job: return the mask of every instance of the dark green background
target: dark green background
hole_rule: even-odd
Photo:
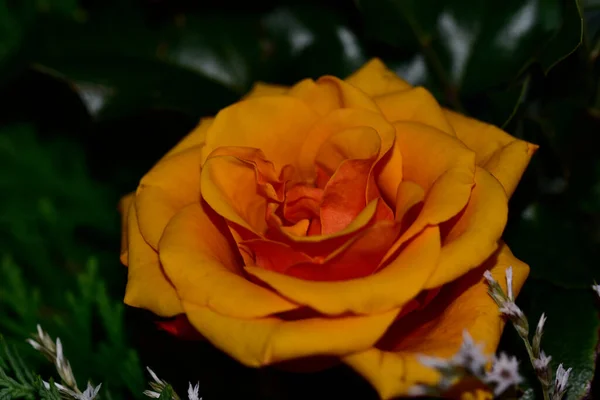
[[[532,273],[518,301],[534,325],[542,311],[549,317],[542,347],[553,356],[554,368],[560,361],[573,368],[570,400],[593,396],[598,336],[598,303],[589,286],[600,277],[600,103],[598,74],[600,47],[600,1],[548,0],[454,0],[254,1],[240,5],[238,1],[128,0],[0,0],[0,297],[0,332],[20,347],[30,363],[45,377],[52,372],[22,341],[41,321],[52,335],[60,335],[81,385],[87,378],[103,383],[103,398],[140,398],[147,378],[141,366],[149,365],[184,395],[188,381],[200,381],[200,393],[206,400],[233,399],[376,398],[371,388],[348,369],[340,368],[313,375],[296,375],[268,369],[245,369],[205,344],[180,344],[154,328],[151,315],[121,306],[126,271],[118,263],[119,225],[116,204],[120,196],[134,189],[143,173],[202,118],[239,99],[256,80],[285,84],[326,74],[345,77],[375,55],[412,83],[429,88],[442,104],[505,128],[509,133],[541,145],[511,202],[511,215],[504,237],[517,256],[530,264]],[[523,386],[529,399],[537,386],[515,333],[508,327],[501,348],[520,357],[523,373],[531,379]]]

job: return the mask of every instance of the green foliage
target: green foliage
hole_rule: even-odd
[[[52,379],[49,380],[49,388],[45,387],[40,377],[33,374],[28,368],[18,352],[8,344],[2,336],[0,336],[0,399],[27,399],[60,400],[61,397],[53,383]]]

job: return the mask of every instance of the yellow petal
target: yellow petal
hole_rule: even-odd
[[[390,122],[403,121],[411,121],[421,123],[435,128],[451,136],[457,136],[437,101],[428,90],[422,87],[416,87],[409,90],[394,92],[379,96],[374,99],[384,115]]]
[[[538,146],[520,140],[516,140],[494,153],[490,159],[483,164],[483,167],[491,173],[501,183],[509,197],[513,194],[525,170]]]
[[[135,198],[135,191],[122,197],[118,204],[118,209],[121,216],[121,242],[120,259],[121,263],[127,266],[128,262],[128,229],[129,213],[130,207]]]
[[[498,181],[486,171],[481,168],[477,167],[475,175],[475,184],[467,207],[460,215],[457,220],[447,223],[449,230],[443,244],[438,266],[426,285],[426,288],[435,288],[453,280],[463,275],[470,270],[477,267],[495,251],[499,240],[506,224],[508,212],[508,200],[502,187]]]
[[[513,286],[515,294],[519,292],[524,283],[529,271],[528,266],[514,257],[506,245],[502,244],[496,254],[492,257],[480,268],[444,287],[435,299],[423,310],[412,313],[396,322],[389,330],[383,341],[394,342],[393,348],[379,347],[344,357],[342,360],[362,375],[375,387],[382,399],[388,399],[398,396],[406,396],[409,388],[418,383],[435,383],[439,376],[436,372],[420,364],[416,357],[421,354],[446,358],[457,352],[462,341],[463,330],[467,330],[476,342],[483,342],[486,353],[491,354],[495,352],[504,326],[503,320],[496,305],[487,292],[488,287],[482,275],[486,269],[490,269],[494,277],[506,292],[505,271],[508,266],[513,266]]]
[[[256,181],[256,175],[255,168],[250,164],[230,155],[216,155],[208,158],[204,165],[201,175],[202,196],[212,209],[225,219],[259,235],[266,231],[267,225],[265,220],[266,200],[259,192],[259,187]]]
[[[537,146],[513,137],[496,126],[479,121],[449,110],[444,110],[446,117],[455,130],[457,137],[476,153],[476,161],[478,165],[482,166],[492,173],[501,183],[510,197],[514,191]]]
[[[244,96],[244,99],[248,99],[248,98],[264,96],[283,95],[289,91],[288,87],[282,85],[270,84],[262,82],[256,82],[253,86],[249,92]]]
[[[200,201],[200,175],[202,146],[195,146],[187,149],[164,159],[157,164],[143,177],[137,190],[135,203],[141,232],[144,238],[154,249],[158,249],[158,243],[165,227],[171,218],[186,205]]]
[[[189,320],[195,328],[215,346],[245,365],[256,367],[308,356],[323,355],[339,356],[367,349],[378,340],[399,312],[395,310],[382,314],[367,316],[354,316],[335,318],[311,318],[303,320],[285,321],[273,317],[256,319],[240,319],[221,315],[207,308],[185,302],[184,307]]]
[[[418,204],[423,202],[425,197],[425,193],[422,187],[415,183],[407,180],[400,182],[397,191],[396,198],[395,217],[396,221],[402,221],[408,211]]]
[[[381,155],[386,153],[392,146],[395,136],[395,128],[379,113],[361,109],[340,109],[332,112],[321,120],[305,133],[305,139],[300,148],[296,150],[296,155],[289,160],[297,160],[297,164],[299,169],[300,179],[307,181],[314,181],[316,176],[315,169],[315,160],[323,144],[336,134],[345,130],[360,127],[366,127],[374,129],[380,137],[381,143]]]
[[[180,211],[169,223],[160,242],[160,259],[167,275],[175,287],[180,298],[188,304],[194,304],[200,307],[206,307],[220,314],[242,318],[257,318],[294,309],[298,306],[286,300],[276,294],[247,280],[243,275],[241,266],[242,262],[235,243],[231,237],[225,222],[205,205],[192,204]]]
[[[311,281],[300,279],[264,269],[255,267],[246,267],[248,272],[267,284],[279,293],[295,302],[312,308],[326,315],[341,315],[346,313],[365,314],[376,314],[399,308],[416,296],[421,290],[424,284],[435,268],[440,251],[440,242],[439,231],[438,227],[429,227],[408,244],[389,265],[372,275],[362,278],[335,282]]]
[[[206,135],[211,126],[213,122],[214,118],[202,118],[197,126],[164,156],[163,159],[172,156],[188,149],[192,147],[199,146],[203,145],[205,141]]]
[[[319,116],[302,101],[289,96],[266,96],[262,97],[254,97],[234,104],[220,111],[216,117],[206,136],[206,141],[203,152],[204,161],[212,151],[220,147],[226,146],[249,147],[261,149],[264,153],[267,160],[272,161],[278,173],[284,165],[288,164],[298,156],[298,151],[306,139],[306,134]]]
[[[399,77],[395,73],[388,69],[380,59],[374,58],[368,62],[357,71],[347,78],[346,82],[360,89],[368,95],[372,97],[394,92],[411,89],[411,85]]]
[[[183,312],[177,293],[165,275],[160,264],[158,255],[154,249],[145,242],[139,230],[135,206],[132,202],[128,214],[128,277],[124,302],[131,306],[147,309],[160,316],[167,317],[173,316]]]

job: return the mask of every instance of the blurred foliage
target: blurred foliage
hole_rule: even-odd
[[[0,269],[0,331],[18,347],[37,322],[44,322],[48,331],[63,338],[76,372],[104,383],[111,399],[139,397],[144,385],[138,357],[130,346],[134,343],[144,361],[183,392],[188,380],[200,380],[201,394],[210,399],[229,398],[291,399],[309,397],[375,396],[370,387],[343,368],[308,377],[289,375],[278,371],[245,369],[203,344],[180,346],[155,329],[146,314],[130,311],[126,319],[121,303],[126,271],[118,265],[119,228],[116,206],[119,197],[134,188],[140,176],[203,116],[213,114],[246,93],[255,81],[289,84],[303,78],[331,74],[344,77],[376,55],[412,84],[427,86],[442,104],[503,127],[511,134],[541,145],[511,202],[511,213],[504,237],[516,255],[531,265],[531,278],[518,302],[532,319],[546,311],[549,318],[542,346],[558,361],[574,368],[569,400],[597,395],[596,348],[598,341],[598,307],[589,288],[594,280],[600,281],[600,79],[600,2],[593,0],[511,0],[499,3],[482,0],[362,0],[294,1],[258,0],[242,4],[228,0],[0,0],[0,191],[0,254],[4,257]],[[501,345],[509,354],[521,351],[515,333],[508,328]],[[185,365],[188,377],[160,370],[159,365]],[[531,376],[531,369],[523,362],[522,369]],[[325,381],[332,391],[318,389]],[[535,384],[525,394],[533,396]],[[232,374],[240,385],[231,385]]]

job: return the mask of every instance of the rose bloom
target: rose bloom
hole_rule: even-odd
[[[507,203],[536,148],[494,127],[441,107],[425,88],[409,86],[376,58],[344,81],[328,75],[315,81],[306,79],[289,88],[258,83],[243,100],[220,111],[214,118],[206,118],[143,177],[135,193],[124,197],[120,204],[123,220],[122,262],[129,267],[125,304],[149,310],[161,317],[180,317],[167,329],[183,334],[182,320],[218,348],[245,365],[257,367],[288,361],[333,359],[345,363],[367,379],[384,399],[405,394],[417,382],[436,383],[439,373],[418,363],[419,354],[448,358],[459,349],[465,329],[491,353],[495,351],[504,325],[497,306],[489,296],[482,274],[488,268],[502,285],[506,267],[513,266],[515,294],[528,276],[528,266],[516,259],[500,239],[507,220]]]

